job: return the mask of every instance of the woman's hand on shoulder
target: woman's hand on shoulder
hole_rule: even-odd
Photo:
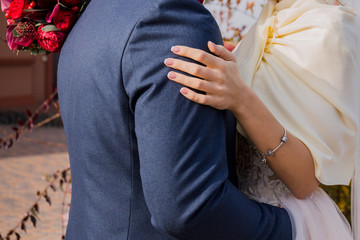
[[[181,93],[187,98],[195,102],[211,106],[220,109],[228,109],[232,111],[237,120],[256,147],[261,152],[266,152],[270,149],[275,149],[279,141],[283,136],[283,127],[272,114],[266,106],[250,87],[242,81],[234,55],[228,51],[222,46],[209,42],[208,46],[213,55],[204,51],[184,46],[175,46],[171,49],[176,55],[192,59],[198,63],[172,58],[165,59],[165,64],[170,67],[181,72],[170,71],[168,75],[169,79],[173,81],[186,86],[181,89]],[[315,176],[315,170],[314,161],[308,148],[298,139],[289,133],[286,144],[282,147],[272,156],[267,156],[267,163],[277,176],[289,189],[297,198],[304,198],[308,196],[316,189],[319,184]],[[193,90],[198,90],[205,93],[199,93]],[[183,74],[185,73],[190,74],[191,76]]]
[[[184,46],[175,46],[171,49],[174,54],[194,60],[198,63],[172,58],[165,59],[165,65],[181,72],[170,71],[168,74],[169,79],[185,86],[179,90],[185,97],[193,101],[201,104],[208,105],[221,110],[228,109],[235,112],[241,103],[244,93],[248,88],[241,78],[235,56],[224,47],[220,45],[216,45],[209,41],[208,44],[209,50],[216,55],[213,55],[202,50],[201,50]],[[193,90],[197,90],[204,93],[199,93]],[[185,73],[192,75],[190,76],[183,73]]]

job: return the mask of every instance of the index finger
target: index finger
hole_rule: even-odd
[[[221,59],[207,52],[200,49],[193,48],[185,46],[178,45],[171,47],[171,51],[177,55],[189,58],[201,63],[208,67],[212,68],[218,66],[220,63]]]

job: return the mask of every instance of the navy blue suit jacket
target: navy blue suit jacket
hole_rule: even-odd
[[[134,240],[201,239],[212,240],[291,239],[291,223],[285,210],[249,200],[230,182],[230,175],[236,183],[234,163],[235,119],[226,111],[221,111],[189,101],[179,94],[179,85],[167,79],[168,68],[163,65],[165,58],[173,56],[170,50],[171,46],[179,44],[206,49],[208,40],[221,44],[221,35],[215,21],[207,10],[195,0],[92,0],[88,7],[71,32],[61,52],[58,74],[58,86],[61,112],[65,128],[72,173],[72,197],[69,222],[66,236],[67,240],[116,240],[129,239]]]

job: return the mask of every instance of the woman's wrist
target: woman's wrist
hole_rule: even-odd
[[[253,99],[257,97],[253,90],[244,83],[244,85],[241,90],[241,91],[238,92],[237,98],[234,102],[234,106],[230,109],[239,122],[241,122],[241,119],[246,118],[246,117],[250,112],[254,110],[253,108],[255,100],[256,99]]]

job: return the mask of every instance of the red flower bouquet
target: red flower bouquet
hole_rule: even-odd
[[[1,8],[7,18],[8,28],[6,38],[8,45],[11,50],[16,50],[31,51],[32,54],[44,53],[59,52],[68,34],[87,5],[91,0],[1,0]]]
[[[68,34],[81,14],[85,9],[90,0],[1,0],[1,9],[7,19],[8,28],[6,38],[8,45],[11,50],[26,51],[31,51],[32,54],[59,52]],[[204,3],[204,0],[196,0],[201,3]]]

